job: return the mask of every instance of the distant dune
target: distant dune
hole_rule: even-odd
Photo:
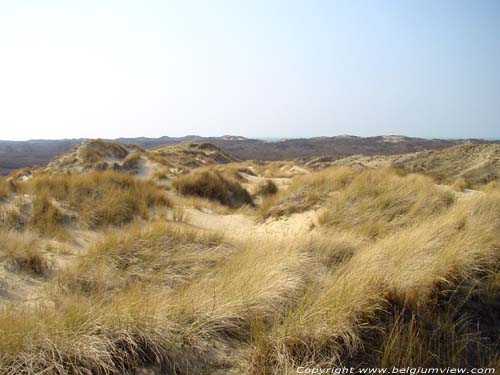
[[[220,137],[202,137],[193,135],[183,137],[137,138],[121,138],[114,140],[122,143],[135,144],[146,149],[163,145],[174,144],[186,142],[210,142],[220,147],[224,150],[243,160],[282,160],[294,158],[323,156],[328,155],[348,156],[357,154],[368,155],[390,155],[407,153],[433,149],[439,149],[465,142],[461,140],[451,140],[429,139],[390,135],[371,137],[360,137],[345,135],[333,137],[322,137],[295,139],[284,139],[276,141],[267,141],[228,135]],[[69,149],[77,144],[81,143],[85,139],[70,139],[62,140],[0,141],[0,174],[6,174],[12,170],[28,166],[45,165],[56,155]],[[484,143],[484,140],[470,140],[475,143]]]

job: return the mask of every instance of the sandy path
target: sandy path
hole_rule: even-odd
[[[308,233],[318,225],[317,211],[310,211],[294,214],[288,217],[277,219],[269,219],[264,222],[258,222],[255,217],[239,214],[234,214],[224,215],[211,212],[203,212],[197,209],[191,208],[183,209],[186,214],[188,223],[199,228],[223,232],[226,236],[237,239],[252,237],[263,237],[272,236],[291,237]]]

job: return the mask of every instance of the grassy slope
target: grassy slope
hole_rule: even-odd
[[[267,199],[260,209],[264,216],[281,216],[322,206],[321,227],[301,238],[244,238],[230,243],[220,235],[195,229],[188,225],[159,222],[136,223],[111,232],[69,267],[48,278],[46,294],[35,307],[4,305],[0,313],[0,373],[29,374],[45,371],[53,374],[121,374],[138,366],[159,366],[169,373],[200,374],[231,368],[238,373],[269,374],[293,373],[297,365],[495,366],[498,362],[498,303],[500,296],[499,256],[500,242],[500,194],[494,186],[461,200],[454,193],[436,187],[430,178],[414,175],[402,176],[389,169],[359,172],[349,168],[336,168],[296,178],[288,190],[282,190]],[[105,205],[99,194],[81,195],[81,186],[94,191],[133,192],[135,198],[158,194],[130,177],[120,183],[122,176],[101,174],[70,181],[58,175],[26,185],[31,194],[48,194],[53,200],[70,202],[75,193],[74,209],[83,196],[93,198],[81,204]],[[0,252],[8,256],[32,241],[11,233],[0,240]]]

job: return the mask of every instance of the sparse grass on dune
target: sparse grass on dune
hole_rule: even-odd
[[[0,210],[0,226],[9,229],[14,229],[20,231],[24,229],[29,225],[31,218],[31,214],[27,213],[28,205],[24,205],[21,203],[16,204],[12,207]]]
[[[183,195],[192,196],[196,196],[217,201],[224,205],[231,207],[240,207],[246,204],[253,205],[253,203],[250,195],[237,181],[226,178],[219,172],[206,169],[191,172],[188,174],[177,177],[172,183],[174,188]]]
[[[0,259],[5,261],[12,267],[17,270],[38,276],[42,276],[47,274],[51,267],[47,258],[42,252],[38,237],[34,234],[26,231],[22,233],[10,230],[8,231],[0,230]]]
[[[480,187],[481,190],[488,193],[491,192],[500,192],[500,181],[493,181],[489,183],[481,186]]]
[[[131,171],[138,172],[138,171],[140,167],[141,158],[141,154],[137,153],[132,153],[127,155],[127,156],[124,160],[122,165],[122,169],[126,171]]]
[[[307,173],[307,170],[302,167],[299,167],[296,162],[292,161],[271,161],[271,162],[256,164],[254,168],[258,171],[258,174],[263,176],[267,178],[287,178],[302,175]]]
[[[194,208],[199,210],[203,210],[203,209],[220,214],[229,214],[239,209],[236,209],[221,204],[220,202],[201,197],[188,195],[188,196],[181,195],[175,194],[169,194],[168,197],[174,207]]]
[[[117,142],[113,142],[105,141],[100,139],[96,139],[86,143],[84,147],[81,148],[81,157],[86,165],[91,165],[100,161],[107,157],[113,157],[118,159],[122,159],[126,157],[129,152],[125,145]]]
[[[357,172],[350,168],[344,167],[330,169],[302,176],[298,176],[294,178],[288,188],[264,200],[260,208],[261,215],[266,218],[282,216],[305,211],[325,201],[331,192],[342,188],[348,184],[354,177]]]
[[[337,167],[295,178],[289,188],[265,200],[260,208],[263,217],[287,215],[292,213],[320,207],[324,208],[319,219],[320,224],[330,226],[344,230],[355,230],[370,237],[378,237],[399,228],[410,225],[425,217],[429,217],[450,207],[455,200],[452,192],[436,187],[430,178],[417,175],[400,175],[397,171],[390,169],[366,170],[359,171],[346,167]]]
[[[86,174],[74,175],[57,174],[36,176],[22,187],[28,192],[37,197],[52,198],[74,211],[77,215],[80,223],[91,228],[109,224],[116,225],[122,225],[132,221],[136,216],[147,218],[149,209],[158,206],[168,206],[169,202],[164,193],[150,181],[144,181],[122,173],[108,171],[106,172],[90,172]],[[55,218],[45,218],[53,223]]]

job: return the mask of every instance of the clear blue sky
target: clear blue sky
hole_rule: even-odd
[[[348,134],[360,135],[399,134],[427,137],[479,137],[500,138],[500,0],[486,0],[298,1],[188,1],[66,1],[0,1],[0,139],[144,136],[215,135],[274,136],[291,137]]]

